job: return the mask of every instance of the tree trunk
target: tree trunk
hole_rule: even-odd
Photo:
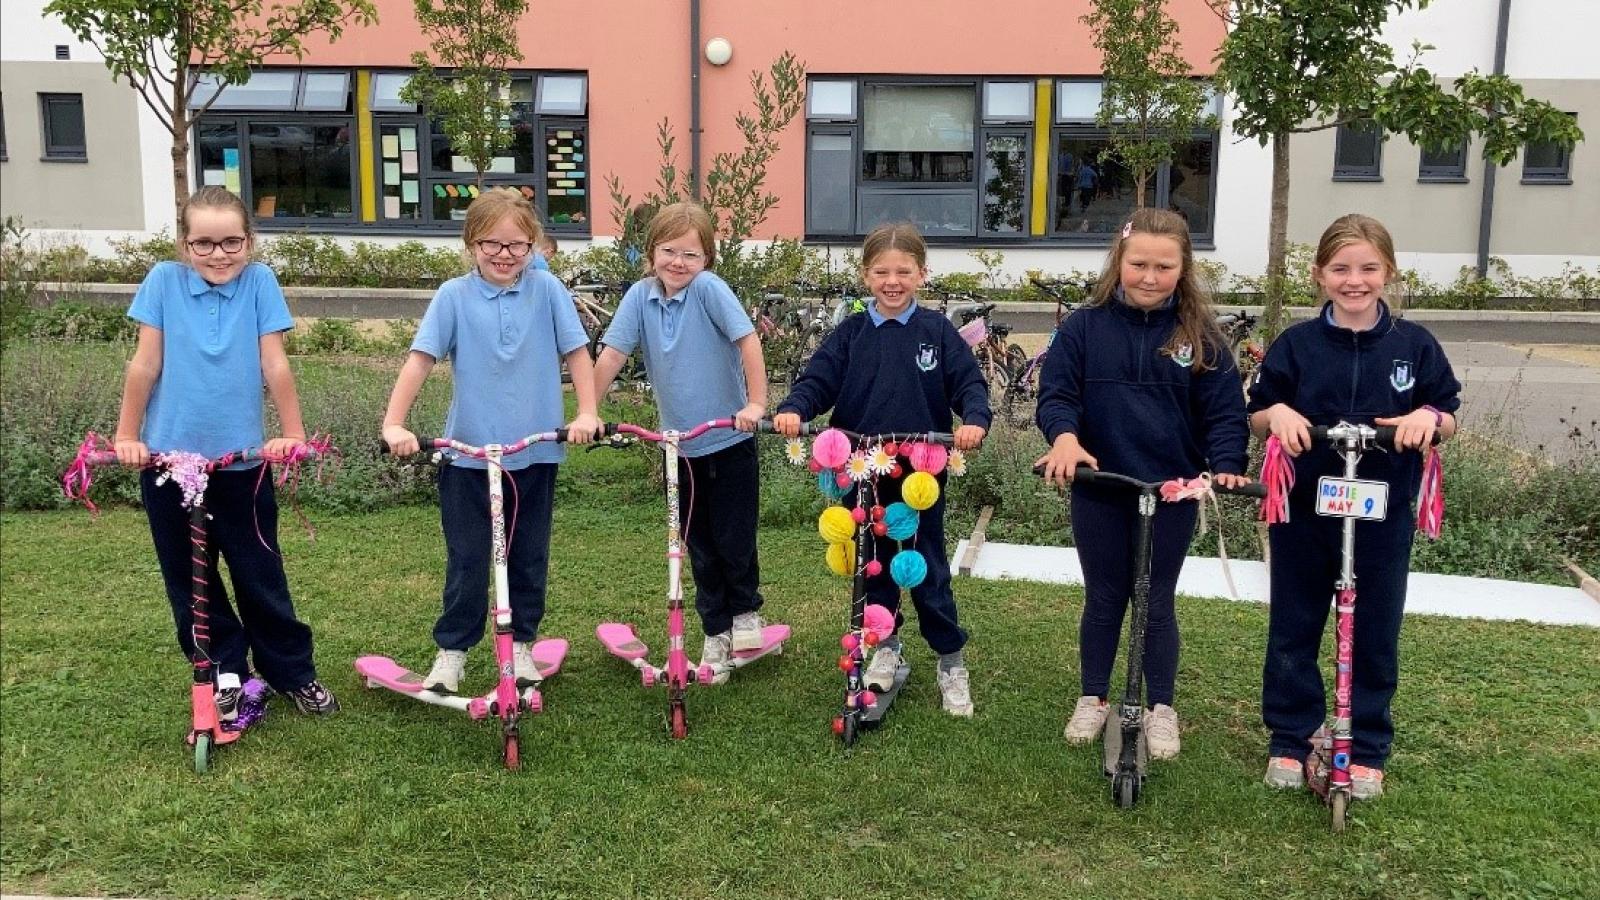
[[[175,232],[182,232],[181,212],[183,204],[190,194],[188,170],[189,134],[187,70],[180,65],[174,81],[171,119],[172,141],[171,154],[175,208]]]
[[[1144,173],[1139,173],[1136,178],[1136,208],[1142,208],[1145,206],[1146,186],[1148,175]]]
[[[1264,338],[1270,342],[1282,330],[1283,306],[1287,291],[1286,270],[1287,224],[1290,178],[1290,132],[1278,132],[1272,136],[1272,183],[1270,207],[1266,292],[1262,319]]]

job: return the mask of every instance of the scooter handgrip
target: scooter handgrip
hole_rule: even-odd
[[[759,421],[757,431],[761,433],[775,434],[779,433],[770,419],[763,418]],[[811,423],[801,423],[799,433],[800,436],[808,436],[812,434],[812,427]]]
[[[418,453],[428,452],[434,449],[434,445],[435,438],[420,436],[417,437],[419,448]],[[385,455],[389,455],[391,451],[386,441],[380,438],[378,442],[378,453],[380,456]]]
[[[1229,487],[1213,482],[1213,490],[1219,494],[1229,494],[1263,499],[1267,496],[1266,485],[1260,482],[1253,482],[1237,487]]]

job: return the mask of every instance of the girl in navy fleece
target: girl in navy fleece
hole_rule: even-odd
[[[1436,431],[1447,437],[1455,432],[1460,387],[1438,342],[1421,326],[1392,316],[1381,295],[1398,275],[1391,236],[1380,222],[1363,215],[1347,215],[1333,222],[1321,237],[1311,274],[1327,299],[1318,317],[1285,330],[1271,346],[1250,393],[1251,426],[1259,436],[1275,435],[1294,460],[1295,484],[1289,495],[1289,521],[1271,526],[1271,602],[1263,690],[1263,720],[1272,733],[1266,784],[1290,790],[1304,785],[1302,764],[1310,749],[1309,738],[1325,723],[1326,699],[1317,657],[1341,560],[1342,519],[1315,515],[1315,491],[1320,475],[1343,476],[1343,462],[1327,444],[1312,445],[1306,427],[1352,423],[1396,426],[1399,448],[1427,448]],[[1355,620],[1352,699],[1352,796],[1358,800],[1379,797],[1393,732],[1389,706],[1397,685],[1397,655],[1412,540],[1411,504],[1420,488],[1421,453],[1372,451],[1362,456],[1357,477],[1389,483],[1389,505],[1384,520],[1357,522],[1354,572],[1359,589],[1359,610]]]
[[[926,244],[914,225],[882,225],[867,236],[862,249],[863,279],[874,300],[866,311],[846,318],[825,340],[774,415],[774,428],[789,437],[797,436],[802,423],[832,408],[831,426],[864,433],[951,432],[953,408],[964,424],[953,432],[955,448],[970,452],[980,444],[992,419],[987,388],[974,356],[953,325],[942,314],[918,306],[914,294],[926,278]],[[939,474],[940,498],[922,514],[914,545],[927,562],[927,577],[910,591],[922,634],[939,657],[937,676],[944,711],[956,716],[972,716],[973,708],[962,650],[968,634],[959,627],[944,539],[944,473]],[[890,688],[903,658],[898,634],[880,643],[863,679],[868,686],[881,691]],[[900,625],[898,588],[887,569],[865,582],[870,601],[896,611],[896,632]],[[885,480],[879,500],[883,505],[899,500],[899,482]]]
[[[1245,484],[1248,435],[1239,374],[1195,269],[1186,220],[1167,210],[1140,208],[1125,223],[1088,305],[1060,325],[1041,372],[1037,422],[1052,449],[1039,460],[1049,481],[1065,486],[1079,464],[1152,482],[1212,472],[1220,485]],[[1073,485],[1071,505],[1072,524],[1087,595],[1080,625],[1081,695],[1064,732],[1069,743],[1087,742],[1100,733],[1106,719],[1109,678],[1120,640],[1121,622],[1132,593],[1134,547],[1139,524],[1136,506],[1128,494],[1101,486]],[[1173,758],[1180,750],[1178,719],[1172,705],[1180,643],[1174,605],[1175,586],[1195,528],[1198,504],[1160,504],[1154,522],[1144,663],[1151,709],[1145,723],[1149,749],[1155,759]]]

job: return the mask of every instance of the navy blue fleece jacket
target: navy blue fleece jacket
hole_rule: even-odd
[[[1208,352],[1211,370],[1197,372],[1187,363],[1193,359],[1161,352],[1177,325],[1175,304],[1143,312],[1114,297],[1106,303],[1081,309],[1062,322],[1046,355],[1041,372],[1036,422],[1051,445],[1061,434],[1072,433],[1103,469],[1151,482],[1203,473],[1242,474],[1247,464],[1248,424],[1237,366],[1224,348],[1193,348],[1192,353]]]
[[[1283,402],[1317,426],[1331,426],[1343,421],[1355,424],[1372,424],[1375,418],[1399,416],[1429,405],[1452,415],[1460,408],[1460,385],[1438,341],[1422,327],[1394,316],[1380,300],[1380,318],[1372,329],[1357,332],[1330,323],[1327,304],[1316,318],[1288,327],[1272,344],[1250,390],[1248,409],[1253,413]],[[1406,508],[1420,485],[1422,454],[1374,451],[1363,454],[1358,470],[1359,478],[1387,481],[1392,487],[1389,505],[1397,511]],[[1291,505],[1306,509],[1314,505],[1317,478],[1324,475],[1342,476],[1342,461],[1325,441],[1295,459],[1296,482],[1290,496]]]
[[[963,423],[988,428],[992,419],[987,386],[972,352],[953,325],[942,314],[918,306],[905,324],[891,319],[875,326],[869,312],[849,316],[827,336],[777,411],[796,413],[808,421],[831,408],[830,425],[864,433],[952,432],[952,409],[961,416]]]

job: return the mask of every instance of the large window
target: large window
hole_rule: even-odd
[[[1106,155],[1107,132],[1094,124],[1101,93],[1100,81],[1078,79],[1057,81],[1047,96],[1034,80],[1012,78],[924,79],[881,77],[850,78],[817,76],[808,83],[806,178],[806,233],[816,237],[855,237],[886,221],[909,220],[931,238],[1023,240],[1032,238],[1103,243],[1135,204],[1134,183],[1124,168]],[[1215,134],[1201,132],[1149,178],[1146,201],[1184,213],[1197,237],[1210,238],[1214,215]],[[1048,159],[1035,160],[1035,142],[1040,127],[1049,130]],[[1035,172],[1044,168],[1046,197],[1034,198]],[[1046,210],[1041,232],[1035,233],[1034,204]]]
[[[259,71],[246,83],[221,87],[203,77],[195,84],[194,106],[216,96],[216,104],[195,125],[194,143],[200,183],[224,185],[239,193],[261,221],[358,223],[363,220],[363,202],[370,202],[375,226],[451,228],[485,187],[514,187],[535,203],[553,232],[588,232],[587,78],[581,74],[515,75],[510,86],[511,113],[506,123],[512,134],[512,144],[488,165],[480,188],[476,171],[425,112],[399,96],[410,72],[375,71],[367,80],[372,146],[364,153],[357,136],[354,72],[282,69]],[[362,201],[363,183],[371,185],[371,201]],[[367,179],[360,170],[366,158],[372,162]]]
[[[83,100],[81,94],[41,93],[39,99],[41,113],[44,159],[52,161],[83,161],[87,159]]]

